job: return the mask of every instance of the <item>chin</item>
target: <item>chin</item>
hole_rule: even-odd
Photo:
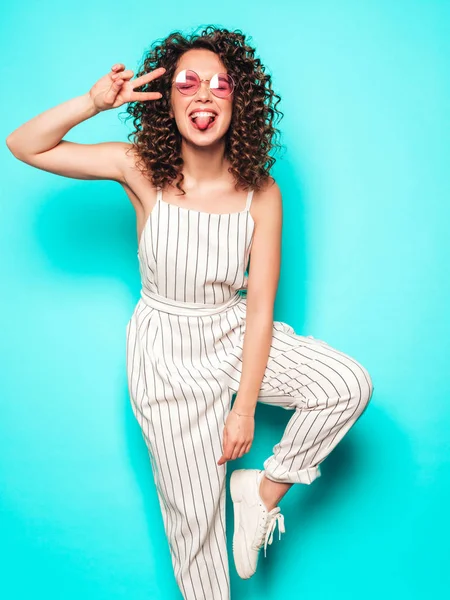
[[[185,141],[193,145],[200,147],[214,146],[215,145],[222,142],[227,131],[223,132],[215,132],[208,135],[208,133],[199,133],[198,135],[194,135],[190,132],[186,135],[181,134]]]

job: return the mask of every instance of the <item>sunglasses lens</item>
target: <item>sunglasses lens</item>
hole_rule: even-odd
[[[200,86],[200,79],[196,72],[188,69],[184,69],[178,73],[175,79],[174,84],[181,93],[185,95],[194,95],[198,90]],[[211,78],[210,85],[210,90],[215,96],[223,98],[228,96],[234,91],[234,81],[230,75],[223,73],[217,73]]]
[[[199,87],[200,81],[198,75],[194,71],[185,69],[179,72],[175,80],[175,86],[182,94],[187,95],[191,95],[195,94]]]
[[[230,75],[223,73],[218,73],[211,78],[210,84],[210,88],[212,93],[219,97],[227,97],[233,92],[234,88],[234,82]]]

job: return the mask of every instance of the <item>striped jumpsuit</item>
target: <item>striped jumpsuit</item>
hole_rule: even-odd
[[[249,192],[244,210],[231,213],[209,213],[181,207],[162,200],[162,190],[158,189],[156,202],[146,222],[138,244],[138,256],[142,287],[140,297],[126,328],[126,359],[128,384],[132,408],[147,446],[177,583],[184,600],[230,600],[229,570],[225,524],[226,464],[216,464],[222,453],[223,428],[234,395],[238,390],[241,373],[247,298],[238,291],[247,289],[248,264],[255,223],[250,213],[253,190]],[[290,325],[276,320],[267,364],[257,401],[280,406],[293,412],[282,437],[264,463],[265,474],[274,481],[310,484],[320,475],[319,465],[349,430],[363,412],[372,394],[373,386],[367,370],[353,358],[312,337],[298,335]]]

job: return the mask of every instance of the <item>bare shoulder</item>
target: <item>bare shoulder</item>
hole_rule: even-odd
[[[277,182],[272,178],[268,178],[261,189],[255,192],[252,204],[252,215],[254,218],[256,224],[275,222],[276,223],[282,220],[282,197],[280,188]]]

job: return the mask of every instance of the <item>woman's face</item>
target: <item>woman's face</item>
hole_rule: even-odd
[[[178,130],[185,140],[197,146],[208,146],[223,138],[230,125],[231,119],[234,93],[224,98],[217,97],[209,90],[209,81],[202,81],[200,87],[193,96],[183,95],[173,84],[171,88],[171,101],[172,109],[171,114],[175,119]],[[194,49],[186,52],[180,58],[172,78],[174,82],[179,72],[185,69],[194,70],[202,80],[210,80],[216,73],[227,73],[225,66],[214,52],[204,49]],[[199,109],[216,113],[213,124],[205,129],[198,129],[191,117],[192,112]]]

